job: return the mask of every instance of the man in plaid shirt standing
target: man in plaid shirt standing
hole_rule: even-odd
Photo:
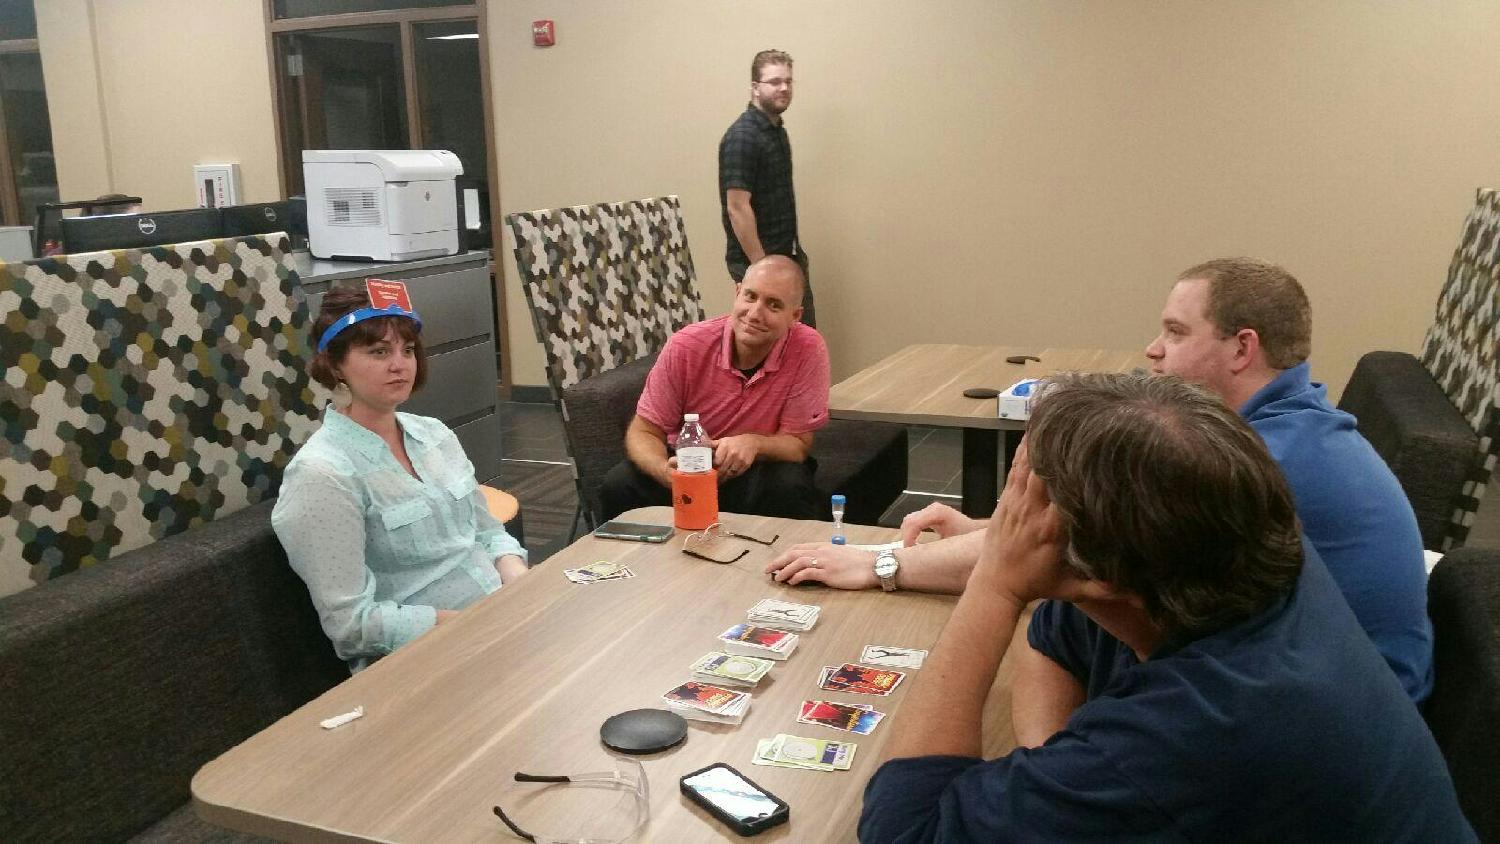
[[[781,116],[792,100],[792,59],[786,52],[765,49],[754,57],[751,70],[750,104],[724,134],[719,147],[719,189],[726,240],[726,261],[730,275],[738,286],[748,267],[768,254],[788,255],[801,266],[805,280],[801,322],[815,327],[815,314],[807,256],[799,242],[790,143]]]

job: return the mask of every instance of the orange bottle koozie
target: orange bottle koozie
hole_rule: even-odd
[[[671,474],[675,526],[680,529],[697,531],[707,528],[718,520],[717,473],[713,468],[705,473],[687,473],[674,469]]]

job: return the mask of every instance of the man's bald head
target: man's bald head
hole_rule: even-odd
[[[800,266],[791,258],[785,255],[773,254],[764,257],[750,266],[745,273],[744,281],[750,281],[752,277],[758,280],[767,280],[773,278],[783,278],[790,281],[794,286],[794,291],[790,301],[796,306],[800,306],[803,298],[806,284],[805,276]]]

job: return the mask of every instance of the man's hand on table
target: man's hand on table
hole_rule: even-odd
[[[920,534],[925,530],[933,530],[943,539],[984,529],[988,521],[970,518],[952,507],[942,503],[932,503],[917,511],[907,514],[903,519],[900,527],[902,547],[910,547],[916,544]]]
[[[804,543],[793,546],[776,557],[764,568],[774,581],[795,585],[809,581],[820,582],[832,587],[851,590],[872,588],[879,584],[873,570],[875,553],[844,546],[837,546],[830,543]]]

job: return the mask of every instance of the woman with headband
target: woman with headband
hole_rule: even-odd
[[[322,427],[303,445],[288,466],[271,521],[293,567],[307,584],[324,629],[339,654],[355,673],[526,572],[525,552],[489,512],[457,435],[436,419],[397,412],[397,407],[424,384],[427,370],[418,314],[396,306],[374,309],[364,288],[335,288],[326,294],[311,334],[318,347],[309,369],[313,379],[334,390],[333,406],[325,411]]]

